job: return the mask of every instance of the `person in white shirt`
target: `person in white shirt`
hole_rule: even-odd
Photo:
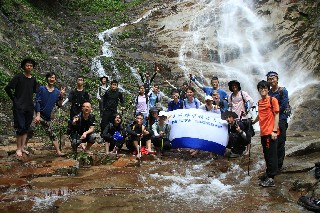
[[[217,106],[218,105],[213,105],[213,101],[214,103],[212,96],[206,96],[205,99],[205,104],[202,105],[198,108],[206,111],[214,112],[213,113],[221,114],[220,108],[219,110]]]

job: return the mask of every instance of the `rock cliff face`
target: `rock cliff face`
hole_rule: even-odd
[[[110,44],[114,47],[117,64],[121,62],[129,62],[133,66],[139,63],[147,64],[149,69],[154,61],[161,65],[160,77],[156,79],[161,85],[165,79],[178,86],[187,78],[189,73],[195,74],[203,84],[208,85],[211,75],[218,75],[222,88],[227,89],[227,82],[233,79],[238,79],[242,84],[243,89],[250,92],[254,99],[259,99],[255,87],[258,80],[263,79],[266,72],[272,69],[280,72],[280,84],[288,88],[291,102],[294,108],[294,114],[290,122],[290,128],[297,130],[315,130],[319,128],[320,124],[316,122],[319,112],[319,90],[318,81],[320,76],[319,33],[320,24],[319,15],[319,1],[277,0],[233,1],[229,0],[201,1],[186,0],[172,1],[167,0],[159,1],[150,0],[142,2],[138,7],[129,8],[125,14],[129,15],[131,21],[135,20],[147,11],[153,9],[154,11],[149,17],[137,23],[133,23],[114,33],[116,38],[111,40]],[[1,75],[6,74],[6,80],[0,80],[1,88],[8,81],[8,74],[12,75],[12,70],[17,68],[12,63],[18,63],[21,58],[28,54],[36,58],[40,63],[38,70],[40,75],[50,70],[55,70],[69,91],[74,85],[73,78],[80,73],[95,79],[95,73],[90,71],[91,62],[95,55],[101,54],[97,50],[100,43],[97,37],[98,29],[95,20],[104,15],[95,16],[77,11],[68,11],[68,1],[57,1],[53,0],[45,2],[31,1],[29,6],[21,3],[12,4],[15,10],[10,10],[6,1],[0,0],[1,5],[0,18],[0,47],[1,53],[0,66]],[[36,14],[43,14],[37,17],[29,15],[31,5]],[[103,64],[111,73],[111,68],[106,59]],[[124,85],[128,91],[132,92],[135,87]],[[124,73],[122,77],[127,77],[129,73]],[[132,80],[127,82],[132,85]],[[25,13],[29,14],[26,18]]]
[[[319,30],[320,20],[318,14],[319,3],[314,3],[307,1],[251,1],[237,1],[227,0],[225,1],[207,1],[199,3],[198,1],[184,1],[172,2],[158,9],[146,22],[150,30],[149,37],[155,40],[156,60],[168,65],[171,72],[172,82],[180,84],[188,78],[189,73],[196,75],[205,85],[209,84],[212,75],[218,75],[221,87],[228,91],[227,82],[233,79],[240,80],[242,89],[246,91],[257,101],[259,97],[256,88],[257,82],[265,78],[265,74],[272,69],[280,74],[279,84],[286,87],[289,91],[290,101],[295,113],[290,121],[290,128],[296,130],[314,130],[320,127],[316,120],[319,113],[319,60],[320,34]]]

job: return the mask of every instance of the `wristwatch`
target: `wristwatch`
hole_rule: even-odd
[[[277,133],[277,131],[273,131],[273,133]]]

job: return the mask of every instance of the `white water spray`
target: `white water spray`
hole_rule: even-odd
[[[275,47],[274,44],[277,38],[274,38],[272,21],[258,15],[254,9],[254,2],[251,0],[212,0],[210,1],[199,1],[193,8],[192,14],[194,14],[192,20],[189,24],[189,31],[186,33],[184,41],[181,43],[179,55],[179,63],[180,67],[185,73],[186,78],[190,72],[194,74],[205,81],[208,86],[210,83],[210,79],[214,74],[219,77],[221,85],[227,90],[226,83],[232,80],[238,80],[241,84],[242,89],[249,92],[252,97],[257,101],[259,97],[256,87],[258,81],[263,79],[266,80],[266,73],[272,70],[279,73],[279,85],[284,86],[288,89],[289,95],[318,82],[312,76],[312,71],[305,69],[305,62],[301,61],[289,61],[288,50],[291,46],[283,46]],[[299,85],[294,81],[291,79],[299,79]],[[294,106],[301,104],[295,100]]]

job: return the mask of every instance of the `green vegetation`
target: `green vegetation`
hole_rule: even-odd
[[[68,154],[70,155],[66,156],[70,159],[73,159],[78,161],[79,162],[79,166],[82,167],[90,167],[93,163],[93,159],[91,155],[87,153],[82,151],[83,152],[73,152]]]
[[[0,0],[0,90],[0,99],[6,101],[9,111],[11,102],[3,89],[15,73],[22,72],[19,66],[20,61],[26,57],[30,57],[34,59],[38,62],[39,66],[35,68],[34,75],[40,84],[45,84],[44,74],[48,71],[55,71],[58,77],[58,85],[64,85],[68,84],[72,87],[69,82],[73,83],[73,79],[77,75],[75,70],[81,70],[81,74],[86,76],[85,86],[86,90],[90,92],[92,99],[94,110],[94,114],[99,118],[97,109],[98,103],[95,97],[97,86],[100,82],[91,70],[90,65],[92,58],[100,54],[102,42],[97,38],[97,33],[128,21],[127,10],[143,2],[143,0],[138,0],[127,3],[117,0],[61,0],[41,1],[19,0]],[[123,39],[133,35],[128,32],[124,32],[120,37]],[[37,135],[45,135],[42,129],[39,127]],[[66,107],[63,113],[68,114]],[[0,133],[5,128],[0,127]],[[69,74],[68,70],[75,71]],[[130,106],[127,102],[125,106]],[[111,71],[110,65],[107,65]]]

